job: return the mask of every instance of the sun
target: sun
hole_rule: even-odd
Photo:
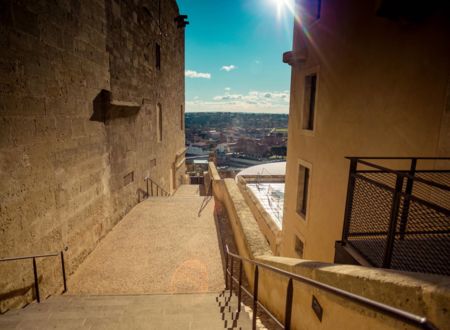
[[[271,2],[272,6],[275,6],[276,7],[277,17],[280,18],[283,14],[285,10],[291,11],[293,10],[293,6],[294,0],[268,0]]]

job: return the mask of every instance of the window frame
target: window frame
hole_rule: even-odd
[[[185,118],[184,107],[182,104],[180,107],[180,127],[181,131],[184,131],[185,127]]]
[[[156,113],[157,137],[157,142],[160,143],[162,142],[163,138],[163,124],[162,107],[161,103],[157,103],[156,108],[157,109]]]
[[[155,45],[155,66],[156,70],[161,71],[161,48],[160,44],[156,42]]]
[[[302,220],[306,221],[308,220],[311,206],[310,204],[311,194],[312,169],[312,165],[304,160],[299,160],[297,166],[297,181],[296,204],[296,213]],[[300,198],[299,194],[300,192],[300,181],[301,167],[307,169],[302,180],[303,185],[302,190],[303,194],[302,195],[302,205],[299,204]],[[307,177],[307,184],[305,190],[305,177]],[[304,205],[304,211],[299,207]],[[306,197],[304,192],[306,189]]]
[[[313,0],[316,2],[315,15],[313,16],[311,12],[312,6],[311,8],[309,4],[306,3],[311,0],[302,0],[302,5],[300,10],[304,11],[306,16],[304,18],[306,27],[310,27],[320,20],[322,16],[323,1],[321,0]]]
[[[303,83],[303,91],[302,114],[302,120],[301,125],[303,131],[307,131],[314,132],[317,118],[317,98],[318,74],[315,72],[304,74]],[[306,81],[311,78],[311,83]]]
[[[303,259],[304,255],[305,247],[305,242],[303,238],[299,238],[301,237],[297,234],[294,234],[294,253],[301,259]],[[301,243],[301,249],[302,247],[301,253],[302,251],[301,255],[298,253],[297,246],[297,242]]]

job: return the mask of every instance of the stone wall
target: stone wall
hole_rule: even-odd
[[[161,1],[161,6],[150,0],[127,1],[113,0],[69,1],[31,1],[7,0],[0,3],[0,257],[16,256],[68,249],[66,255],[68,274],[73,273],[106,233],[141,199],[146,188],[144,177],[149,177],[167,191],[175,189],[184,171],[184,132],[180,126],[184,95],[184,29],[173,20],[180,14],[175,1]],[[0,312],[12,306],[18,306],[33,298],[31,260],[0,263]],[[61,289],[60,269],[57,259],[37,261],[43,296]],[[162,141],[158,142],[157,106],[158,102],[162,109]],[[156,44],[161,48],[161,66],[156,68]]]

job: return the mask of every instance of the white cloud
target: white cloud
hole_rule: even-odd
[[[222,66],[220,70],[223,71],[229,72],[236,69],[238,68],[234,65],[230,65],[226,66],[227,65],[223,66]]]
[[[230,87],[226,87],[224,90],[227,92],[230,92],[231,90],[231,88]]]
[[[209,73],[203,73],[192,70],[186,70],[185,72],[185,76],[191,78],[198,78],[211,79],[211,74]]]
[[[187,111],[192,112],[220,111],[239,112],[275,113],[288,113],[289,105],[289,91],[250,91],[246,94],[239,94],[235,93],[231,94],[229,91],[225,90],[224,95],[218,95],[213,97],[212,100],[205,100],[199,99],[187,102]]]

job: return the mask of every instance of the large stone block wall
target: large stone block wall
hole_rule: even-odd
[[[139,189],[145,190],[144,177],[149,177],[167,191],[176,187],[178,178],[183,172],[184,133],[180,126],[181,107],[184,103],[184,28],[178,28],[173,19],[180,14],[175,1],[161,1],[161,6],[151,0],[33,1],[6,0],[0,2],[0,257],[16,256],[61,250],[66,247],[67,272],[71,274],[94,248],[98,242],[139,200]],[[0,312],[33,299],[31,260],[0,263]],[[62,287],[58,260],[38,260],[42,295],[51,294]],[[104,120],[94,114],[102,90],[110,91],[111,103],[123,105],[112,109],[118,113]],[[162,142],[157,141],[157,115],[156,106],[159,102],[162,107]],[[155,68],[156,42],[161,45],[161,70]]]

